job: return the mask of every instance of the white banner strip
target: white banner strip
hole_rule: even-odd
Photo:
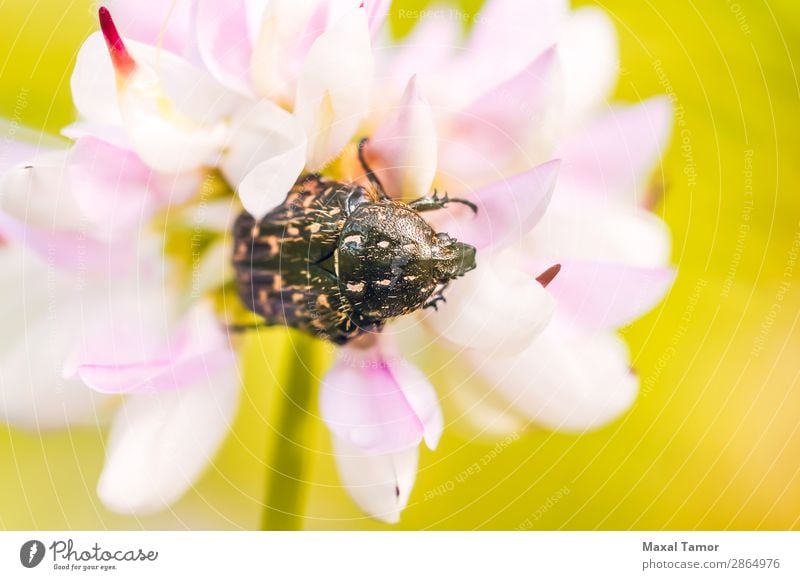
[[[311,532],[276,533],[242,532],[1,532],[0,537],[0,578],[105,578],[122,579],[185,578],[187,573],[203,578],[221,577],[231,580],[250,578],[390,579],[467,578],[498,580],[509,578],[737,578],[800,579],[800,535],[796,532]]]

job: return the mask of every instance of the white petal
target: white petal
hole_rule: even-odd
[[[171,219],[171,224],[180,224],[187,227],[204,229],[222,233],[231,231],[240,211],[238,204],[233,197],[208,202],[203,205],[197,204],[190,205],[176,210],[175,217]]]
[[[418,198],[429,194],[437,168],[437,158],[438,154],[436,124],[432,109],[420,92],[416,77],[411,77],[397,109],[369,140],[368,150],[371,167],[377,174],[389,195],[396,197]]]
[[[555,322],[524,351],[513,357],[501,357],[482,352],[473,352],[473,362],[476,368],[515,409],[536,423],[558,430],[581,431],[597,428],[616,418],[633,404],[638,388],[638,378],[630,371],[627,347],[616,335],[609,333],[590,335],[566,336],[559,331],[559,325]]]
[[[94,300],[84,291],[85,281],[83,277],[55,269],[33,254],[18,247],[3,245],[0,249],[0,268],[3,274],[0,284],[0,317],[3,321],[3,332],[0,336],[0,417],[10,424],[36,430],[61,427],[74,423],[90,423],[95,421],[110,401],[93,393],[77,380],[63,379],[62,372],[64,361],[74,346],[75,337],[83,322],[83,306],[90,307]]]
[[[80,137],[70,150],[47,152],[8,172],[0,182],[0,207],[10,216],[30,226],[46,230],[64,232],[76,232],[83,236],[106,241],[129,239],[140,226],[158,209],[169,203],[180,203],[196,190],[199,178],[190,179],[188,174],[180,180],[156,175],[129,149],[121,148],[93,137]]]
[[[108,125],[86,120],[78,120],[62,128],[61,135],[75,141],[83,137],[93,137],[101,140],[121,148],[130,149],[130,142],[122,126],[120,125]]]
[[[572,12],[566,23],[558,47],[558,51],[565,84],[564,118],[573,128],[586,118],[587,114],[601,105],[609,98],[616,82],[619,64],[618,43],[616,32],[610,18],[603,10],[593,7],[584,7]]]
[[[661,267],[669,262],[671,242],[671,235],[665,223],[650,212],[621,203],[597,203],[583,197],[577,197],[561,191],[557,185],[551,204],[541,221],[525,239],[525,246],[531,256],[541,257],[551,261],[561,259],[594,260],[646,267]]]
[[[507,436],[524,431],[526,427],[525,420],[508,401],[497,395],[494,390],[487,391],[485,382],[476,380],[472,377],[451,390],[451,401],[458,411],[455,425],[460,420],[466,422],[465,431],[473,435],[490,437],[494,439]],[[463,363],[470,366],[471,360]]]
[[[181,497],[194,483],[211,461],[229,430],[237,407],[238,386],[235,366],[208,377],[203,382],[183,388],[129,396],[116,415],[108,441],[106,462],[98,483],[98,495],[108,508],[119,513],[148,514],[166,508]]]
[[[239,112],[233,120],[225,155],[221,162],[221,168],[226,177],[237,191],[246,210],[259,218],[283,201],[300,174],[305,163],[306,147],[305,134],[295,117],[269,101],[262,101]]]
[[[302,64],[311,45],[324,30],[324,22],[316,23],[309,23],[318,8],[326,10],[322,16],[327,16],[327,7],[321,4],[320,0],[272,0],[268,4],[264,12],[252,53],[252,82],[259,94],[279,101],[289,101],[293,99]]]
[[[157,170],[167,172],[176,172],[189,171],[213,164],[216,156],[221,149],[227,134],[227,128],[221,123],[208,126],[201,125],[179,115],[176,111],[167,109],[166,114],[161,110],[161,98],[151,98],[148,94],[155,85],[149,80],[144,80],[140,89],[124,91],[120,96],[120,107],[124,123],[133,148],[146,164]]]
[[[398,523],[401,512],[406,506],[416,478],[419,449],[415,447],[395,454],[381,455],[372,455],[364,452],[335,437],[333,443],[336,461],[340,476],[349,493],[358,506],[370,516],[388,523]]]
[[[81,117],[93,123],[101,125],[114,125],[119,126],[122,122],[117,101],[117,90],[114,70],[101,33],[96,31],[85,40],[78,53],[75,67],[71,76],[70,82],[73,102]]]
[[[0,133],[5,137],[0,143],[0,175],[16,165],[30,160],[46,151],[56,149],[65,149],[69,143],[58,137],[23,126],[17,122],[0,119]]]
[[[372,70],[372,59],[367,15],[362,7],[344,15],[315,41],[309,52],[298,83],[295,105],[295,111],[305,129],[308,140],[308,151],[307,164],[311,170],[319,169],[337,155],[352,137],[369,108]]]
[[[552,315],[554,304],[551,296],[535,279],[504,264],[496,264],[493,260],[483,263],[479,261],[478,267],[463,278],[453,282],[445,292],[447,303],[440,303],[438,311],[428,314],[425,320],[435,331],[454,344],[492,352],[517,352],[523,348],[544,329]]]
[[[471,350],[455,351],[449,343],[439,340],[420,322],[418,314],[393,319],[383,331],[382,340],[389,336],[404,353],[408,353],[427,370],[436,371],[431,375],[436,381],[436,392],[441,393],[442,404],[448,406],[445,410],[448,416],[448,431],[460,432],[468,437],[483,436],[491,438],[508,435],[514,432],[521,432],[525,423],[513,410],[503,398],[488,392],[483,381],[477,381],[471,360],[467,355]]]
[[[141,158],[152,168],[166,172],[177,172],[196,168],[213,161],[226,135],[224,118],[242,103],[241,98],[223,87],[208,75],[175,54],[130,41],[125,44],[136,63],[135,69],[121,72],[119,86],[101,33],[94,33],[82,46],[72,80],[73,98],[80,113],[90,122],[124,126],[133,147]]]
[[[191,290],[192,297],[199,297],[220,288],[227,283],[232,281],[234,277],[233,267],[230,258],[233,253],[232,240],[220,240],[212,244],[204,253],[192,273]]]
[[[83,222],[83,213],[73,193],[68,164],[70,152],[65,150],[43,153],[27,162],[12,169],[0,178],[0,208],[9,215],[34,227],[67,230],[78,230]]]

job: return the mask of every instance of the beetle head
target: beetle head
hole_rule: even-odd
[[[462,276],[476,267],[475,255],[476,251],[475,247],[458,241],[452,238],[447,233],[441,232],[436,234],[434,247],[432,252],[435,266],[435,273],[439,279],[445,281]]]

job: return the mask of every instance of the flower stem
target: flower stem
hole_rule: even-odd
[[[308,456],[305,443],[309,441],[309,433],[313,417],[308,409],[318,382],[316,370],[319,346],[316,339],[300,332],[289,332],[288,361],[281,387],[274,400],[277,407],[275,415],[275,429],[270,431],[273,443],[268,446],[266,486],[261,521],[261,530],[297,530],[303,527],[303,506],[305,499],[305,474]]]

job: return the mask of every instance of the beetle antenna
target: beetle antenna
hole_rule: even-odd
[[[383,199],[390,199],[378,177],[369,166],[365,157],[365,148],[369,138],[365,137],[360,140],[358,147],[358,158],[367,178],[378,194]]]

